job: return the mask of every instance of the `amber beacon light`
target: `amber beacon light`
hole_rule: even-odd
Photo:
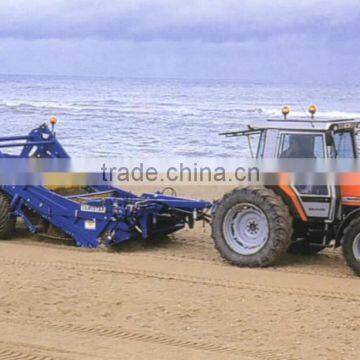
[[[57,121],[57,118],[55,117],[51,117],[50,122],[51,125],[56,125]]]
[[[311,118],[315,118],[314,117],[317,111],[317,106],[315,105],[310,105],[308,110],[311,115]]]
[[[284,106],[282,109],[282,113],[284,117],[284,119],[286,119],[288,114],[290,113],[290,107],[288,106]]]

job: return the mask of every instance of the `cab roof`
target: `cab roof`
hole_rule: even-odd
[[[320,131],[324,131],[332,129],[335,130],[342,130],[353,128],[360,126],[360,118],[345,118],[331,119],[324,117],[320,117],[318,116],[314,118],[308,117],[302,117],[282,119],[280,118],[272,118],[265,120],[261,120],[255,121],[247,126],[249,130],[281,129],[292,130]]]
[[[318,116],[314,118],[308,117],[302,117],[282,119],[280,118],[272,118],[265,120],[257,120],[247,125],[247,129],[220,133],[220,135],[224,135],[228,137],[246,135],[254,132],[258,132],[269,129],[304,131],[312,131],[316,132],[329,130],[340,131],[351,129],[360,128],[360,118],[345,118],[331,119]]]

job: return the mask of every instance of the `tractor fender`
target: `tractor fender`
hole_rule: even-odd
[[[357,208],[349,213],[342,221],[339,226],[336,233],[336,239],[335,237],[336,242],[335,243],[335,247],[337,247],[341,245],[341,240],[343,233],[345,229],[355,217],[360,217],[360,208]]]
[[[289,207],[290,213],[293,217],[294,218],[299,219],[305,222],[307,221],[307,217],[302,206],[302,205],[297,196],[290,186],[284,185],[286,186],[283,186],[269,187],[272,188],[276,194],[280,196],[288,207]]]

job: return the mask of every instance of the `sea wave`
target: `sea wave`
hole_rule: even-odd
[[[47,109],[62,110],[70,110],[79,109],[79,107],[77,106],[67,104],[58,102],[40,101],[25,101],[23,100],[19,101],[13,100],[9,100],[11,101],[6,101],[0,102],[0,108],[7,109],[15,111],[20,110],[18,111],[25,110]]]
[[[53,115],[58,117],[57,134],[71,155],[94,153],[97,156],[118,155],[142,157],[160,153],[172,156],[205,156],[214,157],[241,156],[247,143],[241,137],[225,138],[217,135],[225,131],[244,129],[246,125],[254,121],[274,117],[282,118],[281,109],[283,103],[288,103],[292,109],[289,118],[309,116],[306,104],[316,103],[320,109],[316,117],[339,118],[360,118],[360,87],[353,88],[317,86],[294,86],[270,84],[230,84],[225,81],[210,82],[159,80],[104,80],[77,78],[51,79],[47,77],[17,77],[0,83],[0,122],[2,134],[12,135],[23,134],[49,119]]]

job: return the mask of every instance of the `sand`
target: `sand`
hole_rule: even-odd
[[[0,359],[200,359],[358,359],[360,334],[360,281],[345,264],[340,251],[329,249],[315,256],[287,256],[275,267],[264,269],[239,269],[223,261],[213,247],[209,229],[198,224],[195,230],[184,230],[174,235],[168,240],[149,243],[129,243],[115,250],[95,250],[81,249],[57,242],[32,237],[20,230],[14,240],[0,242]],[[221,196],[225,188],[203,188],[187,186],[179,190],[179,194],[200,198],[211,199]]]

